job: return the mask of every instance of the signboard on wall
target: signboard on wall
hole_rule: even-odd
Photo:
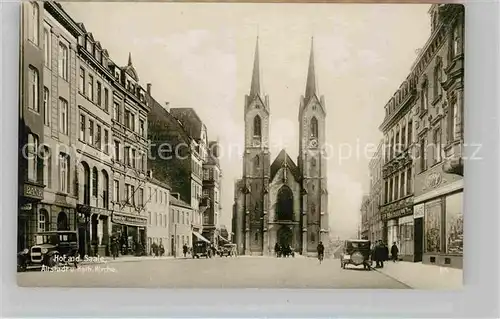
[[[419,204],[414,206],[414,213],[413,215],[414,219],[421,218],[423,218],[425,213],[424,204]]]

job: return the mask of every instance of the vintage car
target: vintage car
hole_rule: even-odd
[[[193,244],[192,255],[193,258],[198,258],[203,257],[210,258],[211,256],[210,247],[209,243],[208,243],[204,241],[198,241]]]
[[[78,233],[75,231],[49,231],[35,234],[36,244],[29,249],[25,249],[17,254],[17,259],[18,271],[24,271],[30,268],[38,268],[43,266],[54,267],[63,264],[71,264],[76,267],[79,260],[78,243]]]
[[[363,269],[371,270],[372,262],[370,258],[371,254],[371,243],[369,240],[357,239],[352,239],[350,240],[346,240],[344,243],[343,251],[340,258],[341,264],[341,268],[345,269],[347,265],[351,264],[357,266],[363,265]]]
[[[235,255],[236,245],[234,244],[224,244],[219,251],[219,255],[222,257],[224,256],[228,257],[234,255]]]

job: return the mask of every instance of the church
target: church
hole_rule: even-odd
[[[293,248],[296,253],[309,256],[317,256],[316,249],[320,241],[327,242],[329,229],[328,222],[327,163],[323,147],[325,140],[326,111],[324,97],[319,95],[317,90],[314,61],[314,48],[312,40],[305,90],[305,94],[301,96],[298,111],[299,139],[299,155],[295,163],[283,148],[271,164],[271,155],[269,149],[269,131],[271,107],[268,96],[262,93],[260,82],[258,37],[257,39],[251,83],[249,94],[245,96],[244,114],[245,124],[245,131],[242,177],[235,185],[233,212],[233,242],[237,245],[238,253],[246,255],[273,255],[276,243]]]

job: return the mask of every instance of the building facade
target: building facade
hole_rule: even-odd
[[[145,187],[146,191],[145,211],[147,212],[148,221],[147,224],[147,238],[146,251],[148,254],[152,254],[152,244],[154,243],[158,245],[158,247],[163,246],[165,250],[165,255],[172,255],[171,236],[171,227],[172,223],[170,219],[171,218],[170,203],[170,193],[171,189],[169,185],[160,181],[153,177],[152,171],[148,171],[148,179]]]
[[[385,107],[386,115],[380,128],[384,135],[383,162],[383,203],[380,210],[381,217],[384,224],[384,240],[390,244],[394,241],[398,245],[402,259],[462,268],[463,243],[463,133],[464,23],[464,6],[451,4],[431,5],[429,13],[431,17],[431,35],[419,53],[410,73]]]
[[[182,200],[179,193],[172,193],[170,197],[170,227],[171,231],[170,250],[175,258],[183,255],[183,246],[193,247],[193,243],[199,238],[193,235],[192,224],[194,212],[190,204],[187,203]]]
[[[370,198],[368,195],[364,195],[361,202],[361,206],[360,211],[361,215],[360,232],[360,238],[368,239],[370,234],[370,227],[369,223],[370,215],[369,217],[370,211]]]
[[[369,163],[370,179],[369,205],[368,210],[368,217],[369,231],[368,238],[373,242],[384,239],[383,232],[384,228],[380,212],[380,207],[383,203],[384,195],[382,172],[383,157],[382,153],[383,147],[383,140],[378,145],[376,153],[373,156]]]
[[[210,240],[215,246],[219,246],[220,232],[221,228],[220,227],[219,221],[221,209],[221,187],[222,173],[218,157],[218,143],[215,141],[210,141],[209,143],[207,159],[203,165],[203,186],[202,191],[204,197],[209,199],[210,204],[203,215],[203,236]]]
[[[293,248],[304,255],[315,255],[318,241],[326,241],[328,234],[328,215],[326,162],[323,147],[325,140],[325,124],[326,112],[324,99],[317,94],[314,60],[314,53],[312,44],[307,77],[305,95],[301,97],[298,115],[300,136],[298,165],[294,163],[285,150],[281,151],[272,163],[269,148],[269,130],[270,108],[268,96],[263,96],[260,85],[259,54],[257,41],[250,92],[245,99],[244,115],[245,121],[245,149],[243,157],[243,177],[236,185],[235,196],[236,210],[235,215],[236,225],[235,233],[239,254],[256,255],[267,255],[272,254],[276,243]]]
[[[423,263],[462,268],[463,252],[463,161],[464,131],[463,127],[464,109],[464,85],[464,7],[459,5],[432,5],[430,12],[432,19],[432,34],[424,49],[418,62],[415,67],[419,75],[419,94],[418,108],[415,117],[417,138],[419,147],[415,149],[415,155],[418,160],[416,164],[414,211],[415,224],[423,224]]]

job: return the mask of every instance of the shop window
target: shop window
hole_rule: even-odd
[[[459,255],[463,255],[463,215],[462,211],[463,207],[463,193],[459,193],[447,197],[446,200],[446,253],[451,254]]]
[[[441,252],[441,234],[442,220],[441,216],[442,210],[441,199],[424,204],[425,206],[425,252],[430,253],[437,253]]]

